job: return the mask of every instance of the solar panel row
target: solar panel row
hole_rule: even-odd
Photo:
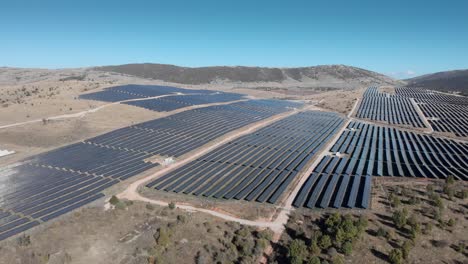
[[[168,97],[151,99],[135,101],[125,102],[125,104],[136,106],[155,111],[171,111],[185,107],[205,104],[226,102],[239,100],[243,98],[242,94],[225,93],[215,92],[217,93],[199,95],[199,94],[176,95]]]
[[[194,161],[163,176],[148,184],[147,187],[179,193],[190,194],[215,198],[253,200],[260,202],[276,203],[298,173],[313,158],[315,153],[332,137],[344,121],[337,114],[313,111],[299,113],[276,122],[250,134],[225,144]]]
[[[415,127],[425,127],[425,126],[413,104],[410,99],[402,96],[380,93],[376,87],[369,87],[364,94],[356,115],[356,117],[385,122],[391,124],[398,124],[409,125]]]

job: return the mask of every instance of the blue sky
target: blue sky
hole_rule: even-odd
[[[1,0],[0,5],[0,66],[56,68],[147,62],[162,63],[188,66],[233,65],[285,67],[308,66],[326,64],[344,64],[365,68],[401,78],[445,70],[468,68],[468,1],[352,1],[348,0],[322,1],[277,1],[273,0],[199,1],[138,1],[81,0],[77,1],[41,1]]]

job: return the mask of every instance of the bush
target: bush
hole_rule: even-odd
[[[431,233],[432,231],[433,226],[432,223],[427,223],[425,226],[425,227],[423,231],[424,234],[427,235]]]
[[[389,197],[390,202],[393,208],[394,206],[395,208],[400,206],[401,205],[401,201],[400,200],[397,196],[392,193],[391,193]]]
[[[343,254],[349,256],[347,255],[351,255],[353,248],[353,246],[351,242],[350,241],[346,241],[348,242],[345,242],[342,246],[341,250]]]
[[[341,215],[339,213],[335,213],[331,215],[326,219],[325,224],[327,227],[332,229],[339,225],[341,222]]]
[[[332,258],[331,263],[334,264],[344,264],[345,262],[343,256],[339,255],[336,255]]]
[[[120,201],[114,194],[110,199],[110,201],[109,199],[110,204],[114,205],[114,206],[118,204]]]
[[[311,243],[310,250],[311,254],[315,256],[319,255],[321,252],[321,248],[317,245],[317,241],[313,240]]]
[[[407,211],[405,207],[403,210],[398,210],[393,213],[392,218],[394,223],[396,227],[400,229],[404,227],[406,225],[408,212]]]
[[[148,203],[145,205],[146,209],[150,210],[154,210],[155,209],[154,205],[153,205],[149,203]]]
[[[403,260],[403,255],[400,249],[395,249],[391,250],[388,257],[389,257],[389,262],[393,264],[401,264]]]
[[[271,241],[273,238],[273,232],[269,229],[264,229],[266,230],[258,231],[257,233],[257,237],[260,239],[265,239],[269,241]]]
[[[365,231],[368,226],[368,220],[365,216],[361,215],[358,220],[356,224],[357,228],[358,228],[358,232],[361,234]]]
[[[180,223],[185,224],[187,221],[187,217],[184,215],[177,215],[177,222]]]
[[[319,247],[322,249],[328,249],[332,244],[330,237],[327,235],[322,235],[320,238],[319,243]]]
[[[456,196],[461,199],[465,199],[468,198],[468,190],[462,190],[456,193],[458,194]]]
[[[156,242],[159,246],[166,247],[169,245],[170,241],[170,235],[171,237],[170,231],[166,228],[161,227],[161,228],[158,229],[154,236]]]
[[[434,186],[432,185],[427,185],[426,188],[426,190],[429,196],[431,196],[433,194],[434,190]]]
[[[311,264],[321,264],[320,258],[316,256],[313,257],[306,263]]]
[[[29,246],[31,243],[30,237],[31,236],[27,235],[24,234],[19,237],[18,236],[17,242],[19,246],[24,247]]]
[[[377,233],[376,231],[378,237],[385,237],[387,236],[387,232],[383,227],[379,227],[377,231]]]
[[[169,209],[173,210],[174,208],[175,210],[176,206],[174,202],[170,202],[168,205]]]
[[[455,180],[453,175],[451,175],[446,178],[446,183],[447,185],[451,185],[454,184]]]
[[[450,218],[447,223],[448,226],[451,227],[455,226],[456,222],[456,220],[452,218]]]
[[[403,244],[401,248],[402,256],[404,260],[408,259],[410,250],[412,249],[414,245],[413,244],[410,240],[406,240]]]
[[[304,241],[299,239],[292,240],[288,247],[288,256],[293,264],[293,260],[296,263],[302,263],[303,260],[306,255],[307,249],[307,248]]]

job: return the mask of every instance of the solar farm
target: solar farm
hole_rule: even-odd
[[[32,156],[0,169],[0,241],[12,237],[90,204],[108,199],[113,195],[115,186],[126,186],[138,179],[147,179],[141,186],[146,192],[163,193],[210,201],[236,201],[242,204],[250,203],[271,208],[292,208],[298,210],[372,210],[373,189],[375,178],[423,179],[447,179],[450,175],[459,181],[468,181],[468,143],[462,139],[468,135],[468,98],[414,88],[396,88],[394,94],[381,92],[378,87],[369,87],[358,102],[355,113],[349,117],[307,104],[299,100],[253,99],[242,94],[201,89],[197,90],[157,85],[124,85],[104,89],[100,91],[80,95],[79,100],[125,105],[168,114],[162,117],[124,127]],[[165,158],[175,160],[174,164],[162,164]],[[212,149],[200,155],[196,154],[213,145]],[[244,132],[255,124],[259,126],[250,132]],[[153,178],[159,170],[168,172]]]

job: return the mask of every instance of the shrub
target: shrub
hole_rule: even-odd
[[[265,239],[269,241],[271,241],[273,238],[273,232],[269,229],[264,229],[266,230],[258,231],[257,233],[257,237],[261,239]]]
[[[451,185],[454,184],[455,180],[454,181],[454,176],[452,175],[448,176],[446,179],[446,183],[447,185]]]
[[[462,190],[456,193],[458,194],[456,196],[461,199],[465,199],[468,198],[468,190]]]
[[[187,221],[187,219],[185,215],[177,215],[177,222],[180,223],[185,224]]]
[[[341,249],[342,253],[348,256],[349,255],[351,255],[353,247],[352,243],[349,241],[348,241],[343,244]]]
[[[331,263],[334,264],[344,264],[345,262],[343,256],[339,255],[334,255],[336,256],[332,257]]]
[[[31,243],[30,237],[31,236],[27,235],[24,234],[19,237],[18,236],[17,242],[19,246],[25,247],[30,245]]]
[[[250,230],[247,227],[243,226],[238,230],[237,229],[236,234],[240,236],[245,238],[246,237],[250,234]]]
[[[456,222],[456,220],[452,218],[450,218],[447,223],[448,226],[451,227],[455,226]]]
[[[174,208],[175,210],[176,206],[174,202],[170,202],[168,205],[169,209],[173,210]]]
[[[329,216],[328,217],[325,222],[325,224],[327,227],[332,229],[339,225],[341,222],[341,215],[337,212]]]
[[[156,242],[158,246],[166,247],[169,245],[170,241],[170,231],[166,228],[162,227],[158,229],[154,236]]]
[[[400,200],[397,196],[392,193],[389,196],[389,200],[391,204],[391,206],[396,208],[397,207],[401,205],[401,201]]]
[[[429,196],[429,197],[433,194],[434,190],[433,184],[432,186],[431,184],[426,186],[426,190]]]
[[[313,257],[306,263],[311,264],[321,264],[320,258],[316,256]]]
[[[327,235],[322,235],[320,238],[319,243],[319,247],[322,249],[328,249],[332,244],[330,237]]]
[[[401,264],[403,260],[403,255],[400,249],[392,249],[389,254],[389,262],[393,264]]]
[[[291,262],[296,261],[301,261],[295,263],[302,263],[307,251],[307,248],[303,240],[297,239],[296,239],[292,241],[291,242],[288,247],[288,255],[291,261]]]
[[[313,240],[311,243],[310,250],[311,254],[315,256],[319,255],[321,252],[321,248],[317,245],[317,241]]]
[[[402,255],[403,259],[408,259],[409,253],[411,249],[412,249],[414,245],[413,244],[410,240],[406,240],[403,244],[401,248]]]
[[[154,205],[153,205],[149,203],[148,203],[145,205],[146,209],[150,210],[154,210],[155,209]]]
[[[411,196],[409,200],[408,201],[409,204],[412,205],[420,204],[420,200],[419,198],[415,196]]]
[[[397,228],[401,229],[402,228],[406,225],[407,219],[407,215],[408,213],[405,207],[403,210],[398,210],[393,213],[392,217],[393,221]]]
[[[430,242],[432,243],[432,245],[437,248],[444,248],[448,246],[449,244],[449,242],[445,240],[434,240]]]
[[[368,220],[365,216],[361,215],[358,220],[356,224],[359,233],[363,233],[368,226]]]
[[[114,206],[118,204],[120,201],[114,194],[110,199],[110,201],[109,199],[110,204],[114,205]]]
[[[432,223],[427,223],[425,226],[425,227],[423,231],[424,234],[427,235],[431,233],[432,231],[433,226]]]
[[[466,246],[464,241],[460,241],[456,246],[455,244],[455,250],[460,253],[464,254],[464,253],[466,250]]]
[[[379,227],[377,231],[377,233],[376,231],[378,237],[385,237],[387,236],[387,232],[383,227]]]

